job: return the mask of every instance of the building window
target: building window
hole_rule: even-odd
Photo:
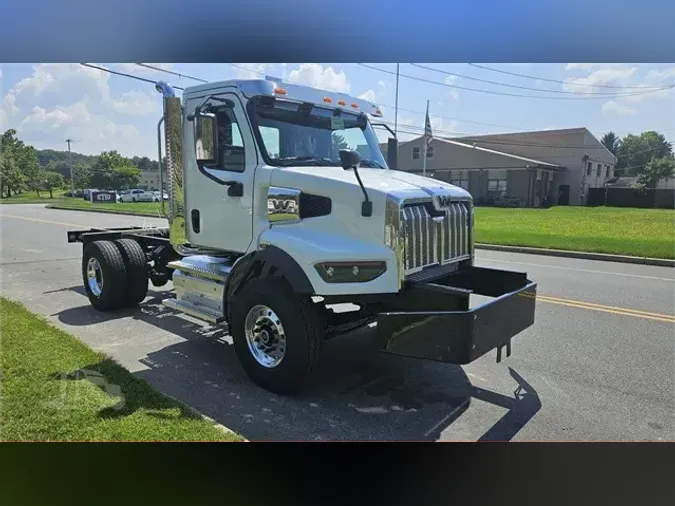
[[[489,192],[495,192],[504,193],[507,187],[506,183],[507,183],[506,179],[489,179],[487,188]]]
[[[601,165],[599,162],[597,165],[596,175],[598,178],[601,174]]]
[[[453,185],[463,188],[463,189],[468,191],[469,189],[469,183],[468,179],[454,179],[449,182]]]
[[[412,159],[415,160],[419,159],[420,157],[420,148],[418,147],[413,147],[412,150]]]
[[[610,176],[610,167],[608,164],[606,167],[606,171],[605,178],[609,178]]]
[[[587,164],[587,175],[591,175],[592,168],[592,164],[593,163],[589,162]]]
[[[427,149],[426,156],[426,158],[433,158],[434,154],[434,151],[433,146],[429,146]]]

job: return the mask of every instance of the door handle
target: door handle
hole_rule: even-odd
[[[227,181],[222,184],[228,186],[228,196],[235,197],[243,197],[243,185],[241,182],[233,181]]]

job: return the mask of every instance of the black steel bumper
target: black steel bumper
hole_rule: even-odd
[[[534,323],[536,296],[536,283],[528,280],[526,274],[522,273],[475,267],[470,267],[429,283],[415,283],[410,285],[377,315],[378,342],[382,351],[405,356],[457,364],[468,364],[492,350],[497,349],[497,362],[501,360],[502,347],[506,347],[506,354],[510,355],[511,339]],[[469,299],[471,294],[487,296],[494,299],[470,310]]]

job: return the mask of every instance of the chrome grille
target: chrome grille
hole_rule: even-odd
[[[400,227],[403,237],[403,259],[405,275],[410,275],[432,265],[444,265],[470,258],[472,253],[471,236],[472,207],[470,203],[465,201],[458,201],[450,204],[443,214],[434,211],[430,204],[424,204],[406,205],[400,209]]]

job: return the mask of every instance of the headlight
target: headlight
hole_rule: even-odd
[[[315,268],[323,280],[328,283],[342,283],[365,282],[371,281],[383,274],[386,270],[386,262],[380,261],[367,261],[361,262],[357,261],[355,262],[324,262],[315,265]]]

